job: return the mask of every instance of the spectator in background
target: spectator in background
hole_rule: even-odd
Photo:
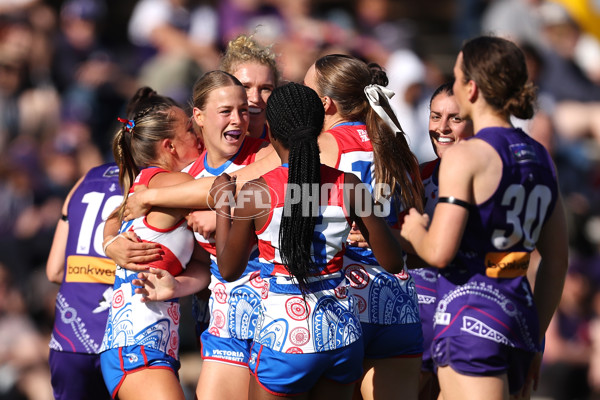
[[[565,281],[565,285],[559,305],[546,332],[545,339],[545,348],[540,380],[541,384],[536,394],[543,396],[550,396],[555,400],[585,399],[590,393],[590,386],[588,379],[592,349],[590,334],[590,327],[592,315],[592,282],[583,270],[579,270],[570,265]]]
[[[0,15],[0,151],[6,150],[11,142],[18,138],[36,141],[50,136],[57,127],[60,100],[55,90],[43,82],[35,82],[30,73],[32,66],[32,56],[34,52],[33,30],[25,15],[15,14],[4,16]]]
[[[16,400],[25,398],[29,400],[51,400],[50,376],[47,367],[47,349],[45,345],[46,339],[40,334],[32,320],[26,305],[25,299],[15,283],[12,275],[7,267],[0,262],[0,398],[10,400]]]
[[[171,97],[182,104],[188,101],[191,95],[191,88],[196,79],[203,71],[212,70],[218,67],[219,60],[217,31],[219,22],[216,11],[210,2],[201,2],[197,3],[193,0],[140,0],[134,7],[128,26],[128,36],[135,49],[137,63],[140,67],[136,72],[139,77],[139,84],[153,87],[159,92]]]
[[[103,0],[68,0],[63,3],[60,12],[59,30],[56,38],[53,65],[53,80],[63,99],[62,116],[89,125],[92,141],[99,147],[102,154],[108,154],[110,149],[104,135],[113,127],[114,117],[125,104],[126,100],[130,95],[131,78],[126,75],[116,60],[112,50],[104,43],[101,33],[101,28],[106,15],[106,6]]]

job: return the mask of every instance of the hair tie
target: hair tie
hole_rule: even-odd
[[[289,135],[290,142],[301,142],[309,140],[313,140],[317,137],[320,132],[318,129],[313,126],[302,126],[294,129],[293,128]]]
[[[372,109],[384,120],[393,131],[396,136],[398,132],[403,132],[401,128],[400,128],[394,123],[385,110],[381,105],[380,100],[380,96],[385,97],[389,100],[396,94],[391,90],[376,84],[372,84],[365,87],[364,90],[366,96]]]
[[[124,124],[124,128],[126,132],[132,132],[133,128],[135,127],[135,123],[133,120],[129,120],[118,117],[118,121]]]

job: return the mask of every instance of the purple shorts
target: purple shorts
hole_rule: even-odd
[[[422,326],[420,322],[409,324],[403,324],[381,325],[362,322],[361,324],[365,349],[364,358],[371,359],[379,359],[397,357],[406,357],[421,356],[423,349],[423,341]]]
[[[530,365],[535,353],[512,347],[487,339],[471,336],[463,335],[433,340],[432,349],[432,357],[437,367],[449,366],[458,373],[469,376],[495,376],[506,373],[508,378],[509,391],[512,395],[522,388]]]
[[[201,335],[201,355],[203,360],[210,361],[218,361],[220,362],[234,365],[247,367],[250,356],[250,351],[253,341],[252,339],[223,338],[213,335],[207,330],[205,330]]]
[[[57,351],[51,349],[49,356],[49,363],[51,374],[51,382],[55,399],[60,400],[84,399],[97,400],[107,400],[112,399],[103,380],[100,363],[100,356],[97,354],[89,354]]]
[[[263,389],[272,394],[282,396],[298,395],[309,391],[322,377],[341,384],[351,384],[357,382],[362,377],[363,344],[361,338],[346,346],[333,350],[306,354],[286,353],[273,350],[255,342],[253,343],[249,365],[250,371]]]

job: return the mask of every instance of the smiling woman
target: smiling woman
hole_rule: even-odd
[[[221,63],[221,69],[233,75],[240,80],[246,90],[248,100],[250,120],[248,131],[249,136],[268,140],[265,111],[267,100],[278,83],[279,79],[279,72],[276,65],[275,56],[268,47],[263,47],[251,36],[241,35],[234,40],[230,41]]]
[[[247,365],[260,302],[260,293],[257,288],[261,287],[257,258],[252,256],[240,277],[233,282],[228,282],[220,275],[216,255],[214,236],[195,232],[196,241],[211,255],[210,269],[211,276],[209,305],[211,303],[209,327],[201,335],[203,365],[197,388],[197,398],[226,399],[247,399],[249,377]],[[266,141],[246,135],[249,122],[248,103],[245,88],[238,79],[229,73],[217,70],[206,73],[195,83],[193,93],[194,121],[200,129],[206,149],[186,171],[196,178],[211,177],[235,172],[272,151],[272,147]],[[204,306],[195,295],[195,309],[201,310]]]

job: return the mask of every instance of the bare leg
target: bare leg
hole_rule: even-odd
[[[172,370],[164,368],[147,368],[142,370],[128,374],[125,378],[118,392],[118,398],[122,400],[146,399],[161,400],[185,400],[184,394],[179,381]]]
[[[438,368],[438,376],[444,400],[474,400],[478,399],[495,400],[509,400],[507,375],[474,377],[460,374],[448,366]]]
[[[200,400],[209,399],[220,400],[248,400],[250,373],[247,367],[228,364],[210,361],[204,361],[201,370],[196,391],[196,398]]]
[[[421,371],[420,375],[419,390],[419,400],[437,400],[440,390],[439,389],[439,383],[437,377],[437,375],[430,371]]]
[[[365,373],[360,384],[360,392],[364,400],[387,399],[418,400],[419,379],[421,364],[421,357],[417,358],[398,358],[376,359],[365,359],[363,363]]]
[[[301,400],[305,400],[309,399],[308,393],[300,395],[288,396],[283,396],[275,395],[269,392],[264,388],[260,384],[255,378],[251,376],[249,385],[250,389],[249,400],[274,400],[290,398]]]

